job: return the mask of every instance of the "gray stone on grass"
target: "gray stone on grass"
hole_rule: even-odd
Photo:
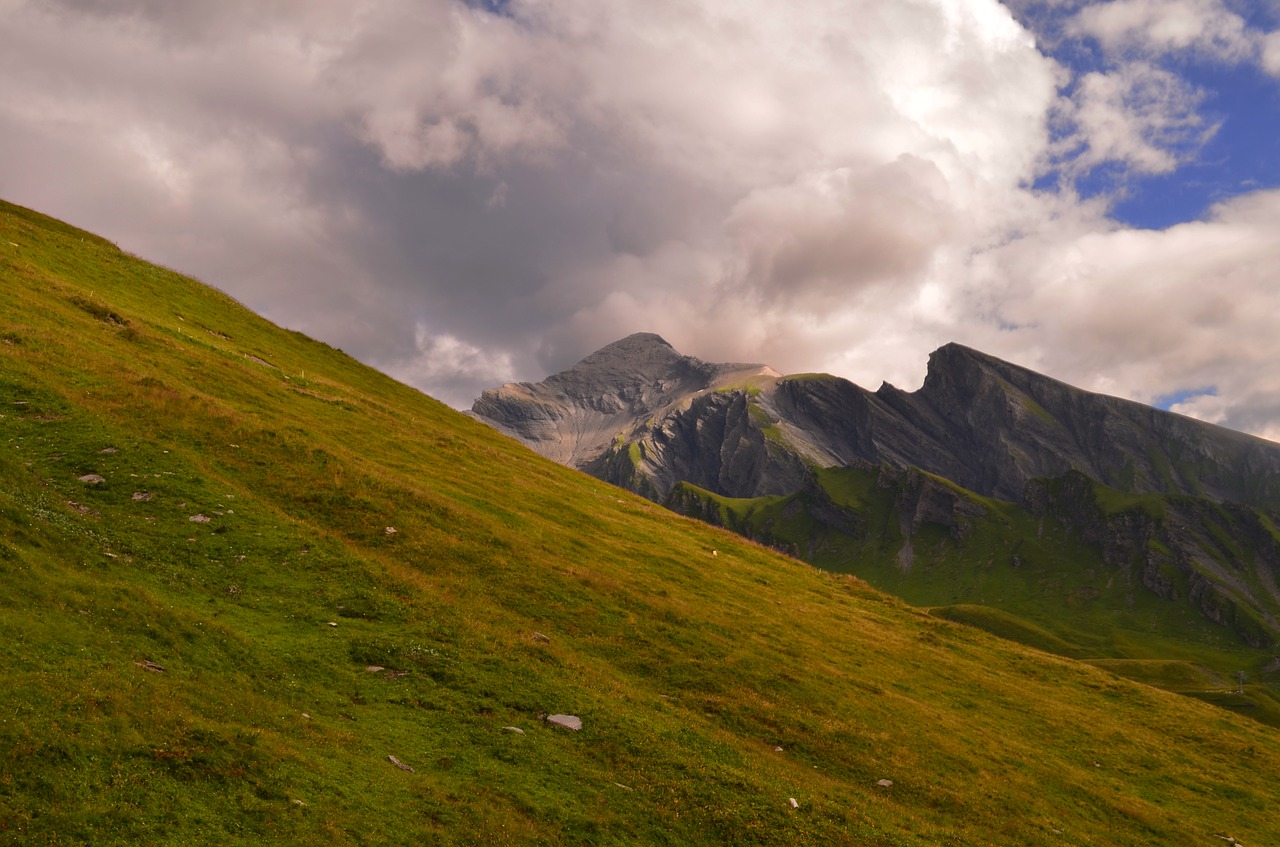
[[[582,722],[580,718],[572,715],[552,714],[545,719],[549,724],[575,731],[580,731],[582,727]]]
[[[78,477],[78,480],[88,485],[95,485],[100,484],[106,481],[104,477],[95,473],[88,473]]]

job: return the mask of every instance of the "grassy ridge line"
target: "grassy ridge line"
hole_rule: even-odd
[[[1268,776],[1280,763],[1275,734],[1240,719],[921,615],[849,578],[823,574],[547,462],[433,401],[301,336],[269,326],[221,295],[12,206],[0,210],[0,275],[0,475],[0,568],[7,591],[0,599],[0,842],[163,842],[508,843],[1194,843],[1220,830],[1258,844],[1280,829]],[[582,734],[551,730],[537,719],[550,710],[582,715]],[[364,670],[370,664],[409,672],[394,679]],[[412,775],[389,764],[389,754],[416,768]]]

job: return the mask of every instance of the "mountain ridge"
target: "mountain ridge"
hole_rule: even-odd
[[[696,380],[682,397],[665,394],[660,404],[638,404],[596,420],[598,437],[566,463],[682,512],[721,524],[830,568],[868,575],[852,552],[838,558],[823,551],[877,548],[875,556],[905,565],[920,556],[915,538],[925,524],[946,528],[960,547],[985,497],[1007,502],[1038,521],[1058,524],[1064,542],[1091,545],[1070,565],[1095,574],[1098,585],[1083,585],[1063,603],[1097,592],[1096,608],[1112,608],[1123,618],[1137,591],[1190,606],[1254,650],[1280,643],[1280,547],[1280,444],[1123,399],[1092,393],[953,342],[933,352],[923,385],[912,393],[884,383],[875,393],[826,373],[780,376],[771,371],[715,390]],[[867,498],[842,504],[824,489],[823,468],[868,474],[892,468],[894,475],[880,477],[899,499],[884,506],[899,516],[876,530],[867,530]],[[477,404],[472,411],[528,443],[519,419],[521,402],[534,402],[560,420],[572,421],[595,401],[587,391],[568,399],[550,389],[560,377],[553,376],[502,407]],[[940,488],[926,477],[910,483],[913,474],[932,475],[966,492],[963,498],[915,499]],[[915,597],[942,602],[944,594],[920,591]],[[590,373],[594,359],[589,357],[574,368]],[[587,378],[582,384],[607,386],[607,379]],[[1119,592],[1114,574],[1134,588]],[[1024,543],[1010,534],[1004,544]]]
[[[585,410],[597,411],[615,438],[629,439],[648,418],[682,411],[705,392],[727,387],[735,377],[762,394],[761,407],[780,416],[774,422],[799,435],[797,448],[834,465],[855,458],[936,472],[980,494],[1016,501],[1029,478],[1059,475],[1072,468],[1133,491],[1202,495],[1266,507],[1280,505],[1280,445],[1261,438],[1121,398],[1092,393],[954,342],[933,351],[922,388],[909,393],[884,382],[874,393],[840,377],[823,374],[783,375],[764,365],[712,364],[678,353],[655,333],[636,333],[599,350],[540,383],[519,383],[485,391],[471,409],[472,416],[503,429],[563,462],[581,468],[599,459],[600,438],[572,449],[568,460],[529,424],[543,419],[520,408],[525,405],[551,414],[559,421],[571,421]],[[1127,468],[1139,451],[1160,438],[1190,449],[1190,461],[1227,459],[1247,475],[1244,485],[1194,475],[1144,459],[1139,467]],[[994,462],[988,445],[970,468],[948,458],[958,442],[975,442],[983,432],[1001,437],[1015,426],[1030,430],[1036,445],[1009,445],[1013,466],[999,456]],[[654,349],[665,352],[666,371],[623,366],[631,355],[652,362]],[[850,425],[831,424],[811,425],[820,418],[844,418]],[[1155,434],[1142,444],[1136,430],[1150,430]],[[674,363],[686,369],[675,377]],[[1063,413],[1061,421],[1046,406]],[[711,489],[728,497],[733,491]]]

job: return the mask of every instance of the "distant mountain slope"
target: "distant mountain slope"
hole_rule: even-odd
[[[1110,845],[1268,843],[1280,827],[1274,795],[1280,740],[1275,730],[1073,661],[1046,655],[912,609],[850,577],[825,573],[561,467],[327,346],[267,323],[219,292],[124,254],[107,242],[24,209],[0,206],[0,844],[447,844]],[[582,719],[580,732],[555,727],[543,717],[562,712]],[[1150,679],[1202,678],[1150,664]]]
[[[1150,631],[1213,648],[1268,650],[1280,640],[1280,536],[1275,527],[1280,494],[1280,445],[1133,402],[1092,394],[959,345],[945,345],[932,355],[923,388],[907,393],[886,384],[874,393],[827,374],[780,377],[761,367],[749,372],[683,359],[658,336],[640,334],[606,348],[610,369],[597,369],[598,353],[571,369],[577,392],[565,393],[561,374],[536,385],[507,386],[478,400],[472,413],[554,457],[676,509],[734,529],[832,569],[852,571],[924,605],[992,603],[1079,642],[1110,636],[1094,628]],[[965,539],[986,520],[988,538],[1022,599],[993,600],[968,573],[991,564]],[[591,417],[593,437],[570,448],[530,422],[555,419],[559,432],[571,432],[583,417]],[[649,362],[692,361],[698,374],[727,373],[729,378],[670,381]],[[639,400],[625,407],[610,400],[620,389],[610,381],[623,351],[633,357],[624,389]],[[635,387],[647,380],[677,386],[649,404]],[[1027,581],[1068,578],[1076,588],[1031,592]],[[946,540],[927,548],[916,537],[929,526],[942,528]],[[843,495],[851,475],[869,480],[856,500]],[[952,576],[928,575],[930,563],[948,562]],[[1113,646],[1108,656],[1146,651]],[[1013,508],[1018,520],[992,517]],[[1188,606],[1204,617],[1184,620]]]

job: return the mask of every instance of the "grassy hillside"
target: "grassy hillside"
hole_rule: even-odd
[[[107,242],[14,206],[0,206],[0,694],[0,843],[669,844],[1206,844],[1228,834],[1246,844],[1270,843],[1280,831],[1272,774],[1280,770],[1280,736],[1260,723],[916,611],[848,576],[824,573],[553,464],[331,348],[269,325],[218,292],[123,254]],[[543,713],[573,713],[584,721],[579,733],[544,723]]]
[[[678,493],[674,507],[795,554],[827,570],[852,574],[939,617],[980,627],[1023,644],[1073,658],[1109,660],[1105,666],[1118,674],[1218,703],[1280,727],[1280,679],[1274,646],[1249,645],[1241,636],[1245,621],[1212,622],[1188,598],[1197,596],[1186,575],[1169,566],[1170,597],[1160,597],[1143,585],[1143,559],[1109,563],[1100,542],[1083,537],[1079,527],[1090,523],[1078,515],[1034,514],[1018,504],[982,497],[931,474],[850,467],[817,470],[815,489],[784,497],[729,499],[686,485]],[[1267,570],[1232,568],[1229,560],[1261,560],[1257,542],[1242,522],[1220,506],[1191,498],[1125,494],[1079,478],[1101,536],[1109,519],[1120,527],[1190,525],[1203,511],[1232,529],[1218,531],[1231,540],[1232,552],[1203,545],[1205,562],[1217,555],[1222,573],[1240,572],[1238,582]],[[1143,663],[1155,660],[1182,663],[1183,672],[1204,680],[1192,687],[1146,674]],[[1215,696],[1237,688],[1236,673],[1246,672],[1248,683],[1243,696]],[[1192,516],[1169,522],[1163,511],[1168,505]],[[1274,587],[1252,585],[1254,595],[1270,600]],[[1148,546],[1162,547],[1157,531],[1151,531]]]

